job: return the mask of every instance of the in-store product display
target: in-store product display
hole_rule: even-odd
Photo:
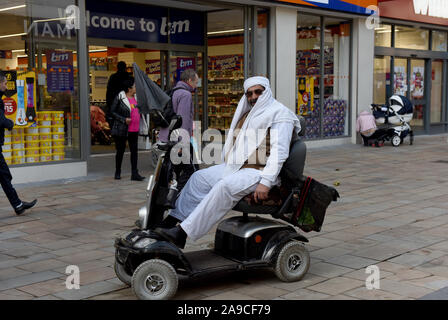
[[[64,111],[45,111],[36,113],[36,124],[30,127],[24,128],[16,127],[10,133],[6,130],[5,135],[5,142],[3,148],[3,154],[7,163],[13,164],[33,163],[51,161],[64,160],[65,156],[64,144],[65,140],[64,119]]]
[[[24,98],[25,93],[24,92],[24,80],[16,80],[17,88],[17,96],[18,102],[15,124],[19,126],[23,126],[27,124],[25,107]]]
[[[32,122],[34,122],[36,117],[35,107],[34,98],[34,78],[30,77],[26,77],[27,91],[27,102],[26,117],[27,121]]]
[[[226,56],[215,56],[209,57],[208,72],[208,105],[209,127],[222,130],[230,128],[231,121],[239,101],[243,93],[244,74],[242,69],[243,65],[243,55],[228,55]]]

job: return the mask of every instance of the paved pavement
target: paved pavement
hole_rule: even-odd
[[[367,148],[357,145],[330,147],[309,150],[305,173],[326,184],[341,183],[337,188],[342,198],[330,206],[321,232],[307,234],[312,260],[310,270],[303,280],[293,283],[283,283],[269,270],[235,273],[220,277],[209,277],[203,281],[181,281],[176,299],[404,299],[448,299],[448,135],[418,136],[414,146],[403,145],[395,149],[389,145],[379,148]],[[143,204],[145,183],[129,181],[129,172],[125,170],[123,180],[117,181],[112,179],[113,156],[92,158],[92,173],[86,178],[18,185],[17,189],[24,199],[39,198],[38,205],[21,217],[15,216],[4,196],[0,197],[0,299],[135,299],[131,291],[116,278],[113,269],[114,254],[113,241],[116,236],[128,232],[133,226],[138,208]],[[81,272],[81,286],[79,290],[68,290],[65,285],[67,265],[77,265]],[[377,265],[380,271],[380,289],[366,290],[366,266]],[[212,232],[196,243],[187,242],[187,250],[210,247],[214,236]],[[147,153],[142,153],[140,160],[143,175],[149,176],[149,168],[143,164]]]

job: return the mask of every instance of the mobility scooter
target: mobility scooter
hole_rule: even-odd
[[[158,144],[159,154],[158,161],[154,174],[150,176],[147,188],[147,204],[139,210],[139,219],[136,223],[137,227],[126,236],[115,239],[115,271],[118,278],[127,285],[131,285],[134,293],[140,299],[153,300],[171,299],[177,292],[179,277],[196,278],[200,276],[213,273],[261,268],[272,268],[279,279],[287,282],[298,281],[306,274],[310,265],[310,256],[303,243],[308,242],[292,225],[272,219],[249,215],[249,214],[266,215],[282,219],[291,211],[292,192],[290,192],[274,205],[256,204],[248,202],[248,196],[241,200],[232,210],[243,212],[242,216],[235,216],[221,221],[217,227],[213,249],[184,252],[172,243],[166,241],[153,231],[162,220],[166,210],[175,206],[176,194],[173,182],[172,166],[169,154],[176,142]],[[302,176],[306,154],[306,145],[298,135],[291,145],[290,154],[282,169],[282,186],[285,179],[297,188],[306,180]],[[181,118],[174,118],[169,125],[170,132],[180,126]]]

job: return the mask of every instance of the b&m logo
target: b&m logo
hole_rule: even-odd
[[[179,63],[179,64],[181,68],[192,67],[193,65],[193,60],[187,60],[181,59]]]
[[[51,62],[62,62],[69,61],[69,54],[67,53],[61,53],[53,52],[51,55]]]

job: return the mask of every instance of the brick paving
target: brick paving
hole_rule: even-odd
[[[350,145],[309,149],[305,173],[326,184],[341,183],[337,188],[341,196],[340,202],[331,204],[321,233],[305,234],[310,240],[308,246],[312,260],[308,274],[299,282],[285,283],[278,280],[271,270],[246,271],[218,277],[208,277],[203,281],[182,280],[175,299],[249,299],[286,299],[290,300],[317,299],[349,300],[356,299],[448,299],[448,135],[417,136],[414,147],[406,144],[396,148],[387,145],[381,148],[366,148],[359,145]],[[98,165],[84,178],[18,185],[19,194],[25,199],[39,198],[39,204],[21,217],[15,216],[4,196],[0,197],[0,299],[135,299],[132,291],[118,280],[113,271],[114,251],[113,244],[114,238],[132,229],[137,216],[137,210],[144,203],[146,183],[129,181],[129,173],[124,169],[122,181],[112,179],[113,156],[94,158]],[[81,287],[78,291],[65,289],[67,265],[77,265],[81,272]],[[370,265],[377,265],[380,270],[380,290],[367,290],[365,284],[367,276],[366,267]],[[213,239],[213,231],[196,243],[187,242],[187,250],[211,247]],[[142,153],[140,160],[143,175],[149,176],[149,168],[143,164],[147,153]]]

